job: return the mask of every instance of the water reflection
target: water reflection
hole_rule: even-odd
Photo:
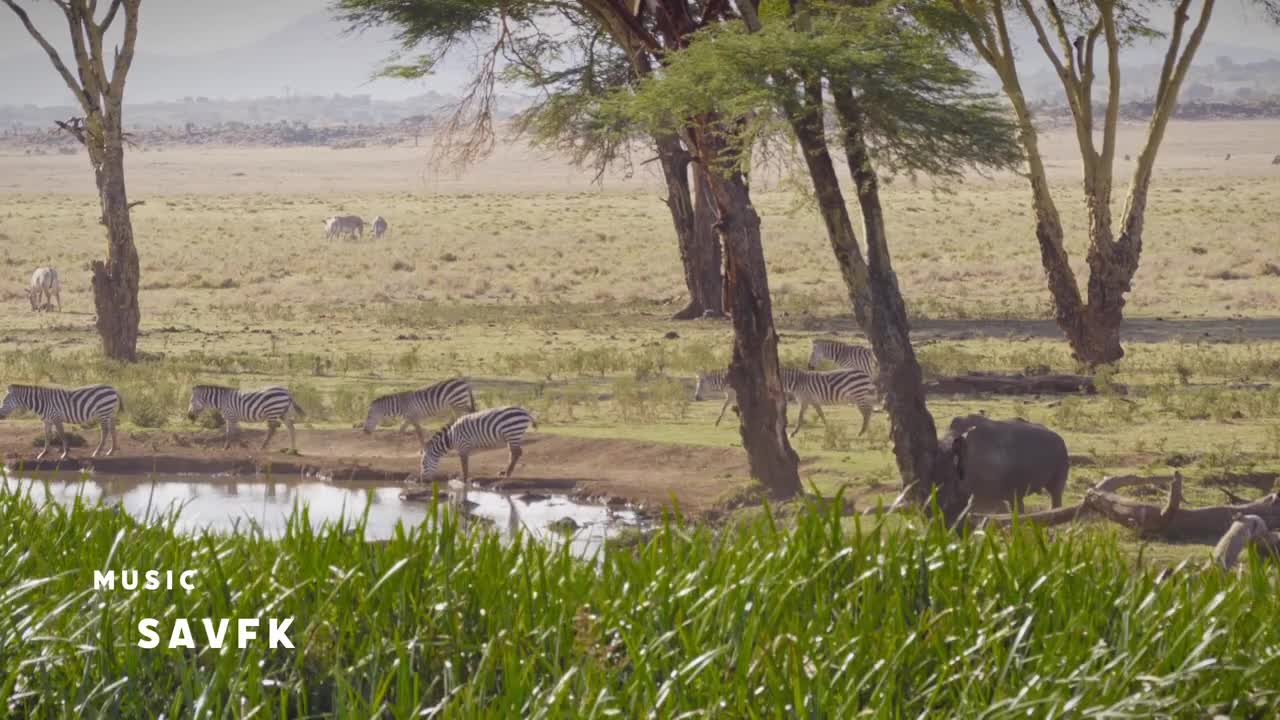
[[[287,481],[206,476],[150,477],[96,475],[70,480],[65,475],[54,478],[0,478],[0,492],[29,492],[39,500],[47,492],[52,501],[67,504],[80,494],[87,500],[116,504],[138,519],[157,517],[181,508],[176,527],[185,533],[208,528],[217,531],[243,531],[253,522],[268,536],[280,537],[295,504],[308,507],[311,525],[340,524],[350,527],[367,511],[366,536],[370,540],[390,537],[399,521],[411,528],[427,519],[430,501],[405,501],[400,499],[403,485],[374,486],[303,480]],[[607,537],[624,527],[641,523],[634,512],[575,502],[564,495],[514,495],[472,488],[466,491],[441,487],[442,496],[468,516],[485,520],[507,536],[521,530],[542,539],[561,539],[567,536],[552,527],[571,517],[578,529],[568,537],[575,553],[581,556],[593,554]]]

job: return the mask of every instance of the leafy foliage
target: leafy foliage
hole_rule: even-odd
[[[0,565],[0,706],[16,717],[190,715],[388,717],[674,717],[689,712],[731,717],[938,717],[1267,716],[1280,705],[1280,630],[1276,573],[1253,561],[1241,576],[1186,570],[1161,583],[1152,569],[1133,570],[1111,535],[1028,529],[958,538],[939,523],[914,528],[881,524],[846,532],[838,513],[804,510],[785,528],[767,515],[720,534],[668,522],[647,540],[609,550],[596,564],[520,536],[510,543],[435,506],[422,527],[401,529],[385,542],[366,542],[360,527],[311,529],[305,508],[297,511],[283,537],[175,533],[171,518],[143,527],[125,513],[85,505],[43,505],[22,494],[0,491],[0,545],[8,561]],[[162,643],[174,618],[293,617],[291,651],[252,641],[246,649],[139,649],[136,622],[159,617]],[[93,569],[197,569],[196,590],[140,592],[93,590]]]

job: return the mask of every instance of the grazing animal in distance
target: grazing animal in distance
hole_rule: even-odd
[[[464,412],[476,412],[473,390],[467,380],[458,378],[442,381],[416,390],[387,395],[377,398],[371,403],[363,429],[364,433],[372,433],[381,419],[385,417],[404,417],[401,432],[410,424],[415,428],[420,444],[426,441],[420,422],[426,418],[438,415],[451,407]]]
[[[509,448],[510,462],[503,476],[510,478],[518,461],[522,455],[521,442],[530,427],[537,427],[532,414],[524,408],[513,406],[504,406],[467,414],[446,425],[427,442],[422,452],[420,480],[427,481],[436,471],[441,460],[449,451],[457,451],[461,462],[463,482],[469,479],[469,455],[476,450],[500,447],[505,444]]]
[[[52,267],[39,267],[32,274],[28,291],[28,297],[33,311],[48,309],[52,302],[56,300],[58,310],[61,311],[60,294],[60,283],[57,271]]]
[[[325,222],[326,238],[332,239],[346,235],[352,239],[363,236],[364,221],[360,217],[353,215],[342,215],[329,217]]]
[[[948,431],[939,442],[940,459],[935,465],[935,473],[943,473],[937,480],[939,486],[953,478],[963,494],[972,497],[976,504],[994,504],[1007,501],[1021,513],[1024,495],[1044,490],[1049,493],[1053,509],[1060,507],[1069,472],[1069,458],[1065,442],[1061,436],[1046,427],[1020,419],[1002,422],[978,414],[953,418]]]
[[[101,452],[109,433],[112,443],[105,455],[112,455],[115,449],[117,440],[115,413],[123,406],[122,398],[114,387],[107,385],[94,385],[71,389],[25,385],[10,385],[3,401],[0,405],[0,418],[6,417],[16,409],[23,408],[40,415],[44,423],[45,445],[35,459],[42,459],[48,451],[50,430],[56,427],[62,442],[62,452],[59,459],[66,459],[68,451],[64,422],[83,424],[98,422],[101,430],[100,442],[91,455],[95,457]]]
[[[382,238],[386,233],[388,229],[387,221],[380,215],[374,218],[372,222],[373,237],[376,239]]]
[[[268,431],[261,448],[265,451],[275,431],[276,423],[281,422],[286,426],[290,437],[290,449],[296,453],[296,440],[293,419],[305,414],[285,387],[271,387],[251,392],[241,392],[233,388],[214,385],[198,385],[193,388],[187,417],[193,421],[201,410],[211,408],[219,411],[225,421],[225,438],[224,449],[229,449],[232,437],[239,433],[239,422],[267,422]]]

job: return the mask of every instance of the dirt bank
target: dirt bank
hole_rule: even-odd
[[[299,456],[281,452],[287,445],[287,433],[278,432],[269,451],[258,452],[265,431],[249,429],[230,450],[223,450],[221,434],[160,431],[119,433],[120,446],[112,457],[89,457],[98,437],[96,429],[83,432],[89,445],[73,449],[65,462],[56,460],[61,448],[55,441],[44,461],[33,461],[39,449],[30,443],[40,432],[38,424],[23,423],[0,427],[0,451],[11,470],[78,472],[82,470],[119,475],[167,474],[270,474],[276,477],[304,477],[384,484],[401,482],[418,468],[417,437],[384,430],[369,436],[347,429],[298,429]],[[746,458],[741,450],[650,443],[616,439],[573,438],[541,433],[528,437],[523,456],[512,481],[500,481],[495,477],[507,464],[505,448],[477,453],[470,462],[478,484],[498,483],[513,489],[564,492],[582,497],[628,502],[651,509],[669,505],[674,497],[684,512],[701,515],[748,478]],[[456,455],[448,457],[441,468],[452,476],[461,472]]]

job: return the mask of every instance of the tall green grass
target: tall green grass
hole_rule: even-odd
[[[1113,537],[1103,533],[1033,531],[959,537],[938,524],[848,527],[835,515],[804,511],[783,527],[770,516],[721,532],[669,522],[644,543],[612,550],[596,564],[520,537],[508,544],[440,509],[424,525],[375,544],[341,528],[310,529],[305,510],[297,511],[284,538],[176,534],[170,520],[145,528],[116,510],[77,504],[63,508],[9,493],[0,497],[0,714],[27,717],[169,716],[512,717],[1198,717],[1212,709],[1232,717],[1267,716],[1280,705],[1280,615],[1276,572],[1253,562],[1241,576],[1187,570],[1162,583],[1121,556]],[[175,618],[296,617],[290,636],[298,649],[146,650],[136,647],[138,618],[161,617],[162,638]],[[94,591],[92,569],[199,569],[196,591]]]

